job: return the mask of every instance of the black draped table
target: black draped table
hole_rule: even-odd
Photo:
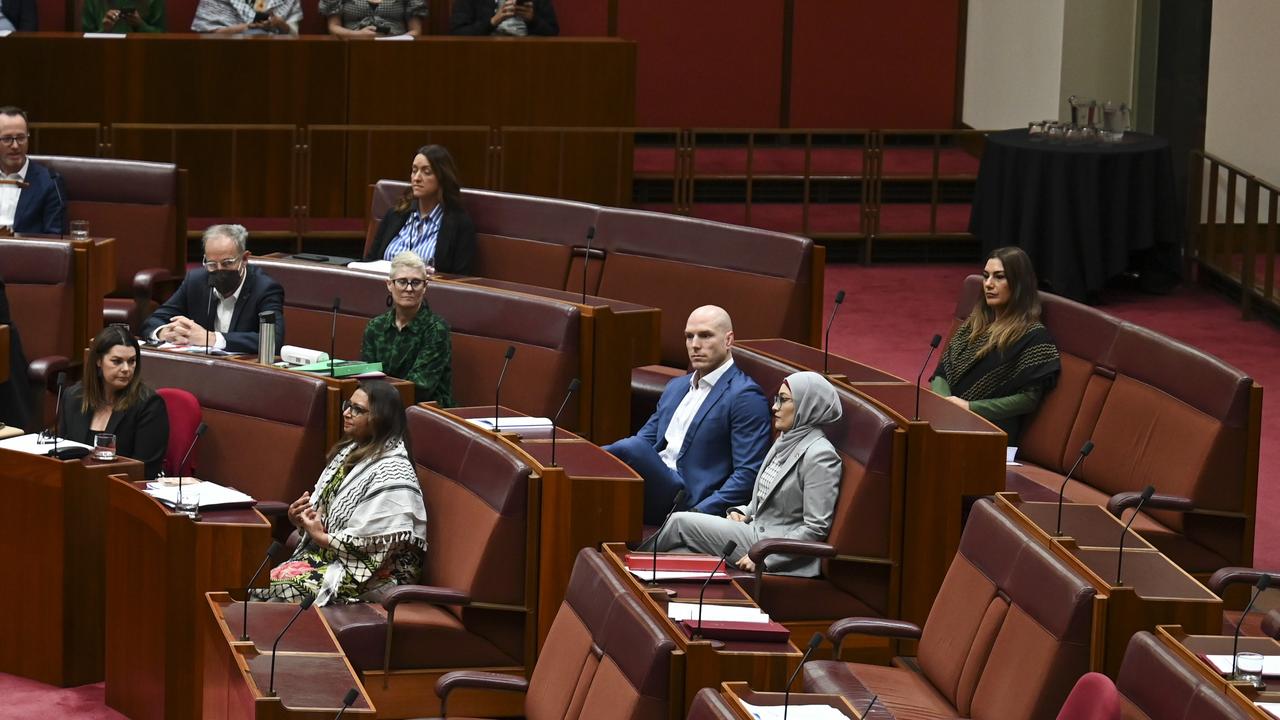
[[[980,167],[969,230],[981,240],[985,253],[1007,244],[1022,247],[1033,261],[1040,280],[1057,293],[1078,300],[1094,300],[1108,280],[1131,270],[1139,273],[1145,289],[1167,289],[1180,275],[1180,249],[1176,224],[1177,216],[1170,146],[1165,139],[1131,131],[1118,143],[1032,139],[1025,128],[990,133]]]

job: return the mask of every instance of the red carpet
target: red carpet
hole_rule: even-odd
[[[1211,353],[1250,375],[1264,387],[1264,396],[1254,565],[1261,568],[1280,569],[1280,468],[1280,401],[1273,395],[1280,390],[1280,330],[1262,321],[1243,322],[1237,307],[1223,297],[1197,287],[1183,286],[1167,297],[1124,292],[1109,295],[1102,309],[1123,319],[1153,329]],[[837,290],[844,289],[848,295],[831,335],[831,349],[914,381],[924,360],[932,334],[947,332],[955,298],[963,278],[978,267],[947,265],[879,265],[873,266],[831,265],[826,274],[827,317]]]
[[[32,718],[75,718],[89,720],[125,720],[125,716],[106,707],[104,703],[104,684],[100,683],[67,689],[54,688],[35,681],[0,673],[0,695],[3,699],[0,709],[0,719],[28,720]]]

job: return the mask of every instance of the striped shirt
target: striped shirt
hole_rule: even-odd
[[[429,266],[434,267],[438,235],[441,226],[443,213],[443,204],[437,204],[424,219],[416,206],[403,226],[387,247],[384,259],[389,261],[402,251],[412,251],[417,255]]]

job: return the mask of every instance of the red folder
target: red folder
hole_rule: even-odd
[[[782,624],[775,622],[761,623],[717,621],[704,621],[701,625],[701,636],[708,639],[753,641],[758,642],[787,642],[790,637],[790,631]],[[684,620],[679,623],[686,634],[691,637],[698,626],[697,620]]]
[[[657,559],[657,570],[672,572],[700,572],[709,575],[719,562],[719,558],[715,556],[689,554],[691,555],[659,555]],[[641,573],[652,572],[654,568],[653,555],[641,553],[629,553],[624,556],[625,564],[628,570]],[[731,578],[722,565],[714,577],[718,580],[727,580]]]

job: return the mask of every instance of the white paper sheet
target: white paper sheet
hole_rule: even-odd
[[[179,345],[167,342],[158,345],[158,349],[175,351],[193,354],[205,354],[218,357],[229,356],[237,354],[210,346],[200,345]]]
[[[702,621],[707,622],[717,621],[732,622],[765,623],[770,622],[770,617],[755,607],[735,605],[719,605],[705,602],[702,606]],[[672,602],[668,604],[667,613],[669,617],[676,621],[685,620],[697,621],[698,617],[698,602]]]
[[[1273,717],[1280,719],[1280,703],[1268,702],[1256,702],[1256,706],[1269,714]]]
[[[1015,458],[1018,450],[1017,446],[1006,447],[1006,465],[1011,466],[1020,466],[1020,463],[1015,462]]]
[[[380,41],[413,41],[415,38],[411,35],[407,33],[393,36],[379,36],[375,37],[375,40]]]
[[[200,508],[223,506],[251,505],[255,502],[254,498],[242,492],[208,481],[184,482],[182,488],[183,499],[187,502],[198,502]],[[171,485],[167,483],[148,483],[147,493],[164,504],[172,506],[176,505],[179,490],[177,484]]]
[[[847,716],[837,708],[822,704],[797,704],[793,702],[786,710],[785,717],[789,720],[848,720]],[[756,720],[782,720],[784,716],[784,706],[756,706],[745,702],[741,702],[742,707]]]
[[[499,430],[510,430],[544,428],[549,428],[553,425],[551,418],[541,417],[512,416],[512,417],[497,417]],[[492,430],[495,422],[495,417],[469,419],[468,422],[488,430]]]
[[[702,581],[706,580],[709,574],[708,572],[688,571],[672,571],[658,570],[655,580],[697,580]],[[629,572],[638,579],[648,581],[655,579],[653,570],[635,569],[629,568]],[[730,576],[722,571],[718,571],[711,582],[724,582],[730,580]]]
[[[390,261],[384,260],[378,260],[376,261],[358,261],[352,262],[347,265],[349,269],[389,274],[390,270]]]
[[[1207,655],[1206,657],[1212,665],[1222,673],[1230,673],[1233,665],[1233,659],[1231,655]],[[1269,677],[1280,677],[1280,655],[1266,655],[1264,659],[1263,675]]]
[[[83,38],[110,39],[116,39],[125,38],[126,34],[114,33],[87,32],[83,34]]]
[[[52,442],[42,443],[38,442],[40,436],[37,432],[0,440],[0,448],[37,455],[46,455],[54,446]],[[59,438],[57,448],[76,447],[92,449],[89,445],[65,439]]]

